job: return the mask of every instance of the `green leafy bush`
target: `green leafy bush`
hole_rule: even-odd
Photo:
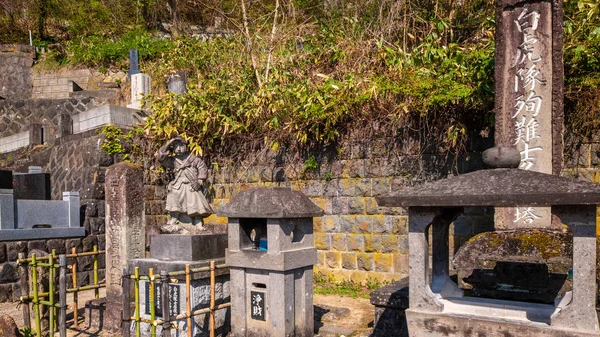
[[[70,62],[94,66],[123,65],[128,59],[130,49],[137,49],[141,60],[149,60],[157,58],[167,51],[173,48],[173,44],[170,40],[153,38],[148,32],[137,30],[133,30],[128,32],[121,37],[117,39],[95,36],[86,36],[72,40],[67,43],[67,49],[70,54]]]

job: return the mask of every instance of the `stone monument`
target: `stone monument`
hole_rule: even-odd
[[[541,2],[535,1],[496,0],[496,27],[495,76],[496,99],[495,112],[496,117],[495,136],[496,146],[515,147],[519,150],[521,157],[520,169],[559,175],[561,170],[563,142],[562,134],[563,126],[563,26],[562,1],[557,0]],[[496,209],[496,224],[498,229],[549,227],[551,223],[550,208],[516,208]],[[554,227],[559,225],[555,220]]]
[[[143,172],[141,167],[127,163],[119,163],[110,167],[106,174],[105,190],[106,224],[106,307],[104,325],[110,333],[120,331],[122,318],[121,318],[123,298],[122,275],[122,268],[127,265],[128,260],[145,257],[145,228],[143,218],[144,213],[143,190]]]
[[[184,234],[198,232],[204,230],[203,223],[203,219],[214,213],[210,205],[203,194],[203,183],[207,178],[208,170],[202,159],[190,153],[187,143],[182,137],[174,137],[159,149],[157,159],[163,166],[169,170],[171,177],[168,187],[168,191],[166,203],[166,210],[170,212],[171,218],[168,223],[161,228],[161,233],[172,234]]]
[[[171,93],[179,95],[185,94],[187,91],[188,74],[184,71],[176,71],[171,74],[168,79],[167,84],[168,89]]]
[[[151,90],[151,79],[149,75],[141,73],[131,74],[131,103],[126,106],[129,108],[136,109],[140,110],[144,108],[142,101],[143,97],[149,94]]]

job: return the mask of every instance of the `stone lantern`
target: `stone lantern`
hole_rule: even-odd
[[[313,217],[322,215],[323,211],[300,192],[285,188],[257,188],[237,193],[229,203],[217,211],[217,215],[228,217],[228,249],[226,255],[226,263],[230,266],[231,312],[232,332],[235,337],[246,336],[260,337],[275,336],[293,336],[300,337],[313,336],[313,266],[317,261],[317,254],[313,238]]]
[[[464,174],[403,191],[397,194],[378,197],[377,201],[380,206],[408,208],[409,220],[409,307],[405,312],[410,337],[484,336],[488,337],[519,336],[574,337],[600,336],[596,305],[596,205],[600,204],[600,186],[563,177],[517,169],[497,168]],[[573,236],[573,289],[553,304],[546,304],[504,300],[466,297],[449,275],[449,225],[462,213],[465,206],[476,207],[519,207],[522,211],[539,207],[551,207],[551,214],[571,229]],[[431,234],[431,257],[430,259],[428,235]]]

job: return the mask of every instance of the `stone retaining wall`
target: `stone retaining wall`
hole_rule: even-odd
[[[4,45],[0,44],[0,99],[29,99],[32,95],[32,88],[31,69],[36,55],[34,47],[23,45]]]
[[[33,127],[44,128],[44,140],[50,140],[71,133],[72,122],[70,117],[94,107],[99,106],[106,101],[87,97],[83,98],[70,98],[53,100],[47,99],[0,100],[0,138],[11,136],[21,132],[28,131]]]
[[[42,74],[37,73],[32,76],[33,87],[32,92],[32,98],[40,99],[41,98],[50,99],[69,98],[70,93],[74,91],[74,85],[84,90],[88,89],[89,83],[92,77],[92,72],[88,69],[83,69],[79,70],[69,70],[65,71]]]

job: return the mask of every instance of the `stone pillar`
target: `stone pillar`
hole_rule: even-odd
[[[121,275],[123,266],[126,266],[129,259],[141,258],[145,257],[145,235],[143,197],[143,171],[141,167],[127,163],[119,163],[112,166],[107,170],[105,186],[106,228],[106,281],[107,289],[106,294],[107,300],[105,320],[104,325],[109,332],[117,332],[121,327],[121,317],[123,297],[130,294],[123,294],[122,281]]]
[[[563,65],[562,61],[563,33],[562,1],[556,0],[546,2],[532,1],[496,0],[496,36],[495,71],[496,93],[496,146],[516,147],[521,153],[520,169],[559,175],[562,168],[563,130]],[[547,227],[551,225],[550,208],[517,207],[497,209],[496,223],[498,229]]]
[[[596,206],[580,206],[578,207],[553,207],[553,209],[563,222],[569,226],[573,233],[573,281],[572,300],[564,307],[554,313],[551,318],[551,325],[571,329],[596,332],[600,331],[598,317],[596,311],[596,295],[597,291],[596,280]]]
[[[434,295],[431,289],[429,277],[429,247],[427,241],[427,228],[437,213],[437,208],[419,207],[409,207],[409,233],[408,237],[409,243],[409,262],[410,266],[409,273],[409,286],[410,290],[409,307],[413,310],[437,312],[441,312],[443,308],[442,304],[436,300]]]
[[[131,104],[127,105],[128,108],[139,109],[143,108],[141,101],[144,96],[149,94],[151,90],[151,80],[149,75],[141,73],[136,73],[138,74],[131,75]]]
[[[431,291],[441,298],[456,297],[463,297],[463,291],[459,288],[455,282],[450,279],[449,270],[449,226],[462,212],[462,208],[442,208],[440,214],[433,218],[431,225],[432,235],[432,276]]]

